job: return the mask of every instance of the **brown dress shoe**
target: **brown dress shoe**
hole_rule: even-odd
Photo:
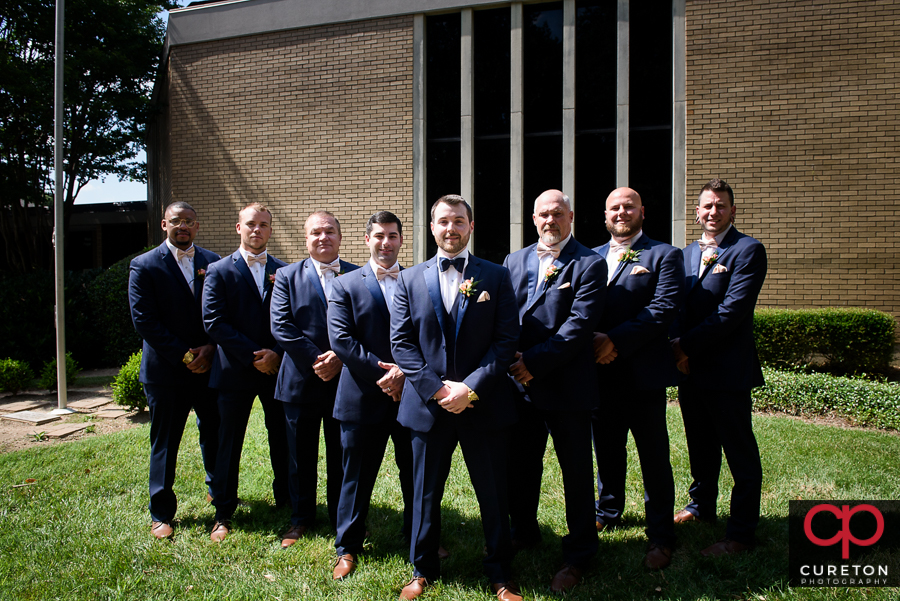
[[[566,592],[572,588],[581,581],[583,574],[582,570],[569,564],[564,564],[551,580],[550,589],[554,592]]]
[[[682,510],[675,514],[673,519],[674,523],[686,523],[695,522],[714,523],[716,518],[710,519],[701,518],[687,510]]]
[[[159,539],[167,539],[173,537],[174,530],[170,521],[152,521],[151,526],[151,534]]]
[[[440,560],[445,560],[449,558],[450,554],[443,546],[439,546],[437,553]]]
[[[752,546],[725,538],[704,549],[700,552],[702,556],[709,557],[714,557],[722,555],[726,555],[740,553],[749,550]]]
[[[653,570],[659,570],[667,567],[671,564],[672,549],[656,543],[651,543],[645,556],[643,563],[646,568]]]
[[[523,597],[515,584],[511,582],[499,583],[492,583],[491,588],[496,595],[499,601],[523,601]]]
[[[307,526],[293,525],[282,536],[281,548],[287,548],[296,543],[298,539],[304,535],[308,530]]]
[[[412,600],[418,598],[424,591],[425,587],[430,586],[425,577],[414,577],[402,588],[399,598],[401,600]]]
[[[231,533],[232,527],[229,520],[215,521],[210,537],[210,539],[215,542],[220,542],[225,539],[227,535]]]
[[[356,568],[356,559],[354,555],[350,554],[345,554],[338,557],[335,563],[333,571],[333,580],[340,580],[350,575]]]

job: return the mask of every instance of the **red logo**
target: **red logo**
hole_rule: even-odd
[[[871,504],[862,504],[851,508],[847,505],[843,505],[841,509],[831,504],[820,504],[813,507],[807,514],[804,520],[804,531],[808,539],[813,543],[819,546],[831,546],[840,541],[842,545],[842,559],[849,559],[849,546],[850,542],[860,546],[871,546],[881,538],[884,530],[884,518],[880,511]],[[814,535],[811,525],[812,519],[816,514],[823,511],[831,513],[842,522],[842,529],[832,537],[824,540]],[[859,512],[867,512],[873,515],[877,524],[877,528],[875,534],[867,540],[861,540],[853,536],[850,530],[850,517]]]

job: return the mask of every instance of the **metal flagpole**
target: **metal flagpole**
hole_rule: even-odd
[[[63,147],[63,127],[64,29],[65,0],[57,0],[56,5],[55,85],[54,108],[54,137],[55,141],[54,156],[55,182],[54,209],[54,233],[53,240],[55,251],[55,292],[57,360],[58,407],[53,413],[70,413],[74,411],[67,408],[67,393],[65,345],[64,278],[64,263],[63,259],[64,243],[64,198]]]

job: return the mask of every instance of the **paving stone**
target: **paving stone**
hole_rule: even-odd
[[[0,412],[6,413],[10,413],[38,408],[50,404],[49,401],[43,400],[24,400],[0,405]]]
[[[101,410],[94,414],[98,417],[110,419],[114,419],[125,415],[129,415],[131,412],[126,410],[112,409],[107,409],[105,410]]]
[[[20,411],[18,412],[0,415],[0,418],[9,420],[25,422],[31,423],[35,425],[39,425],[50,422],[62,419],[58,416],[43,412],[29,411]]]
[[[78,409],[93,409],[111,403],[112,399],[105,397],[95,397],[72,402],[67,404],[67,407]]]
[[[43,431],[43,434],[51,438],[60,438],[85,429],[91,425],[90,423],[80,423],[78,424],[62,424]],[[38,434],[37,430],[32,434]]]

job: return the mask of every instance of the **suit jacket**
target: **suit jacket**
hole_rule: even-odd
[[[560,270],[554,278],[546,282],[543,274],[538,273],[539,265],[535,244],[507,256],[504,265],[509,269],[515,292],[521,326],[521,334],[518,347],[526,367],[533,377],[525,391],[538,408],[549,410],[585,410],[594,407],[599,392],[594,370],[594,360],[592,346],[593,333],[603,310],[606,293],[606,263],[594,252],[572,237],[552,264]]]
[[[469,426],[486,429],[505,426],[516,421],[514,398],[506,374],[515,354],[519,332],[514,295],[508,270],[470,254],[464,277],[478,282],[471,299],[461,295],[455,330],[455,357],[448,356],[448,344],[444,334],[444,323],[447,318],[441,296],[436,257],[403,271],[398,279],[391,319],[391,340],[394,359],[406,376],[398,417],[401,424],[414,430],[425,432],[430,430],[438,413],[446,411],[430,398],[442,387],[451,361],[464,383],[478,395],[479,400],[459,415]]]
[[[377,365],[379,361],[393,363],[390,335],[390,312],[378,281],[372,269],[371,264],[367,262],[363,267],[335,281],[332,300],[328,308],[328,328],[331,347],[344,364],[339,381],[333,417],[341,421],[356,423],[379,423],[391,411],[396,412],[396,403],[374,383],[387,373]]]
[[[213,365],[210,378],[210,387],[222,390],[254,390],[261,386],[268,385],[267,376],[253,366],[254,352],[266,348],[282,355],[283,351],[272,336],[269,325],[269,309],[272,291],[271,280],[276,271],[288,264],[269,254],[265,268],[264,295],[260,296],[255,280],[239,250],[210,265],[206,275],[203,291],[203,319],[206,330],[210,336],[219,346]]]
[[[195,374],[187,370],[182,360],[188,349],[212,343],[204,328],[201,313],[201,298],[204,278],[196,272],[207,269],[210,263],[217,261],[220,256],[195,245],[194,265],[195,273],[193,293],[176,260],[164,241],[160,246],[131,260],[128,292],[133,322],[138,333],[143,339],[140,381],[147,384],[166,385],[207,385],[210,374]]]
[[[285,353],[278,375],[275,398],[284,402],[307,403],[321,400],[321,396],[312,390],[304,394],[308,383],[313,382],[317,385],[321,380],[312,369],[318,355],[331,350],[327,325],[327,300],[315,266],[309,258],[276,273],[271,305],[271,332]],[[358,268],[354,265],[340,260],[341,271],[347,273]],[[337,276],[335,283],[341,278]]]
[[[668,244],[656,241],[643,234],[630,249],[640,253],[634,262],[620,262],[608,286],[605,307],[597,329],[610,337],[614,343],[618,354],[614,361],[607,365],[597,365],[597,372],[603,389],[632,389],[651,390],[677,385],[677,372],[668,340],[668,333],[684,299],[685,274],[682,251]],[[610,250],[609,243],[594,249],[604,259]],[[637,268],[647,269],[647,273],[634,273]]]
[[[765,248],[758,240],[743,234],[732,227],[719,246],[717,262],[707,267],[702,277],[698,276],[702,251],[696,241],[684,249],[684,262],[687,294],[684,305],[674,326],[673,337],[680,337],[681,347],[688,356],[691,374],[686,378],[693,386],[710,389],[745,390],[764,384],[756,350],[753,329],[753,311],[766,276],[767,264]],[[719,273],[714,273],[717,266],[722,266]]]

